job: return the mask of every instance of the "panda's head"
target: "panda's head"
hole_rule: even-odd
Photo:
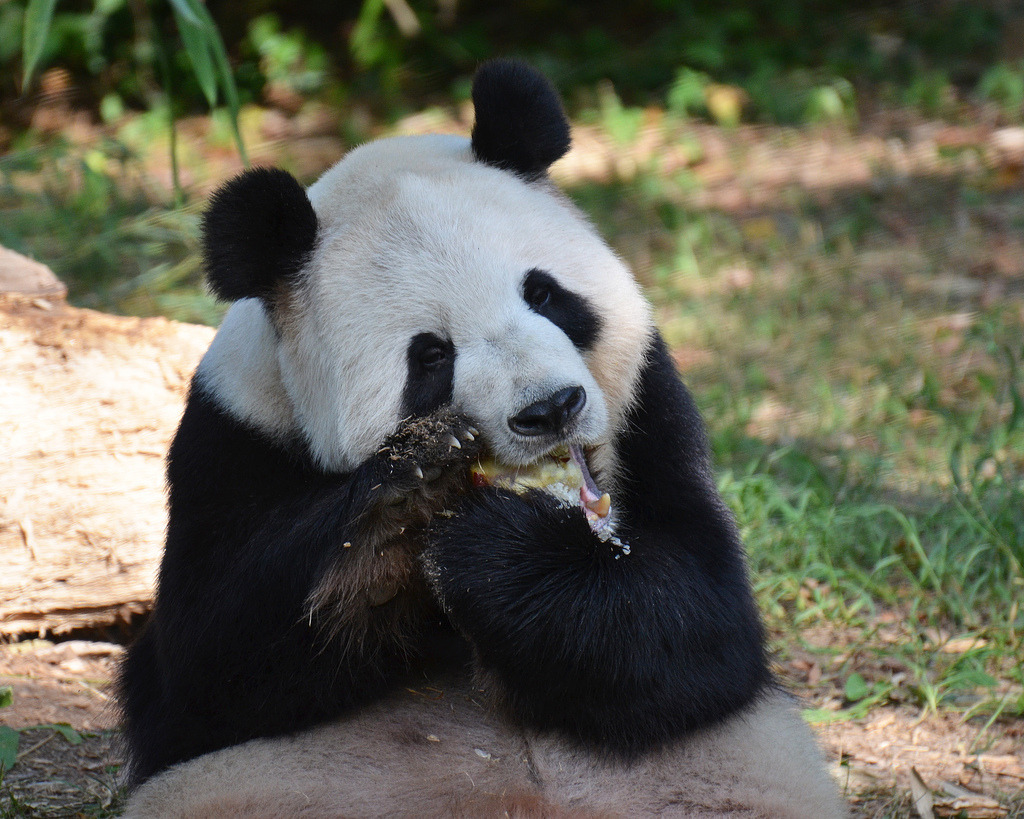
[[[547,167],[569,149],[569,128],[556,94],[543,77],[516,62],[496,61],[479,69],[472,92],[477,116],[472,139],[442,136],[398,137],[371,142],[352,151],[306,191],[286,172],[262,169],[245,172],[216,193],[203,225],[207,275],[216,295],[235,301],[198,372],[198,385],[232,415],[273,437],[301,437],[321,467],[344,472],[374,453],[403,418],[450,406],[471,418],[498,459],[513,464],[530,462],[565,441],[600,449],[621,423],[650,337],[649,310],[629,272],[576,209],[548,181]]]

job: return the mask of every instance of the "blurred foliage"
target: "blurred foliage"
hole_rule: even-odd
[[[310,41],[300,29],[282,30],[280,18],[273,14],[264,14],[253,20],[249,27],[247,42],[259,54],[259,71],[264,82],[271,85],[282,87],[295,94],[304,95],[314,95],[324,90],[329,80],[331,68],[330,59],[325,49],[320,44]]]
[[[466,98],[472,68],[487,57],[513,54],[527,58],[553,78],[576,110],[602,107],[609,97],[598,85],[610,82],[624,107],[657,103],[689,116],[791,123],[856,119],[858,104],[877,101],[920,106],[930,114],[955,114],[957,94],[995,103],[1004,118],[1020,120],[1024,78],[1018,54],[1006,60],[1008,15],[994,2],[851,2],[840,7],[822,0],[769,1],[645,0],[627,4],[605,0],[568,4],[545,0],[502,6],[471,0],[371,0],[334,4],[212,0],[204,7],[195,0],[68,0],[58,3],[41,55],[42,65],[59,65],[73,74],[80,104],[109,112],[151,106],[161,69],[151,30],[166,39],[183,26],[178,4],[208,9],[230,52],[242,104],[268,96],[278,103],[283,92],[367,101],[377,116],[397,116],[430,102]],[[196,47],[172,52],[167,81],[174,88],[178,113],[200,108],[211,96],[212,70]],[[25,0],[8,0],[0,5],[0,99],[13,100],[22,92],[18,82]],[[735,86],[742,94],[716,114],[707,89]]]
[[[163,2],[140,2],[133,0],[70,0],[54,4],[53,0],[8,0],[0,5],[0,80],[3,99],[33,91],[29,77],[39,68],[56,65],[72,73],[83,104],[97,104],[107,94],[119,94],[130,104],[149,108],[154,94],[159,92],[160,50],[177,39],[183,48],[169,49],[175,88],[180,88],[187,104],[215,103],[221,90],[224,99],[232,97],[233,75],[220,71],[217,26],[199,0],[167,0]],[[30,44],[38,39],[38,49]]]
[[[0,19],[0,25],[6,24],[7,30],[0,38],[11,58],[20,58],[22,64],[21,91],[30,90],[40,68],[55,60],[66,60],[68,47],[80,46],[86,57],[86,67],[94,73],[112,66],[103,36],[109,20],[125,7],[132,11],[134,47],[128,68],[155,68],[159,78],[160,100],[167,114],[173,182],[178,199],[182,196],[176,148],[176,102],[182,98],[177,92],[176,74],[189,77],[198,87],[207,104],[212,108],[221,100],[225,103],[239,152],[245,162],[246,154],[238,124],[240,104],[233,68],[216,24],[201,0],[168,0],[161,2],[130,3],[126,0],[97,0],[88,14],[56,13],[57,0],[24,0],[24,6],[9,2],[4,6],[14,12]],[[116,91],[107,91],[100,102],[100,114],[113,119],[123,110],[123,104]],[[147,101],[151,109],[158,103],[157,96],[151,89]],[[16,30],[21,27],[21,49],[17,47]],[[110,43],[113,50],[127,38],[123,37]],[[51,93],[60,93],[60,84],[49,89]],[[171,20],[177,37],[170,37]],[[175,51],[174,41],[182,47]]]
[[[1010,120],[1019,119],[1024,111],[1024,59],[1012,65],[1004,62],[999,63],[987,69],[981,77],[977,87],[977,92],[980,97],[999,106],[1004,116]]]
[[[120,142],[106,138],[89,147],[73,146],[59,139],[45,146],[27,145],[0,158],[0,245],[12,247],[51,264],[61,279],[69,285],[69,298],[77,305],[140,315],[160,314],[187,321],[216,324],[225,311],[203,287],[199,253],[199,204],[175,209],[153,203],[151,183],[135,156]]]

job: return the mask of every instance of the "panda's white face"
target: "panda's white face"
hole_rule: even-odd
[[[591,446],[606,442],[619,424],[630,399],[650,330],[649,310],[630,274],[576,210],[546,183],[527,183],[510,173],[474,161],[468,140],[452,137],[411,137],[377,141],[354,150],[307,191],[320,224],[316,248],[297,286],[280,301],[274,330],[260,301],[246,298],[234,305],[200,370],[202,382],[235,414],[274,434],[301,433],[324,468],[348,470],[375,452],[404,416],[449,404],[472,419],[500,461],[528,463],[564,440]],[[557,428],[536,427],[530,410],[553,398],[572,405]]]

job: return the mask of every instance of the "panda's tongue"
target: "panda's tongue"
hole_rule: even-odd
[[[583,478],[583,484],[580,490],[580,502],[588,520],[595,531],[605,526],[609,520],[610,504],[610,497],[608,493],[601,493],[590,473],[581,446],[572,443],[569,447],[570,457],[580,470]]]

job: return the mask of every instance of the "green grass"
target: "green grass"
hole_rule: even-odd
[[[720,487],[742,526],[757,591],[783,661],[790,645],[813,650],[835,674],[840,711],[808,711],[811,719],[855,718],[888,701],[911,702],[926,711],[949,707],[978,718],[979,724],[1024,715],[1024,604],[1024,312],[1018,280],[992,277],[997,295],[989,298],[966,271],[982,268],[990,247],[1011,240],[1024,223],[1024,195],[988,185],[989,169],[972,176],[908,180],[909,191],[845,190],[826,205],[795,190],[774,209],[734,215],[687,206],[694,180],[645,176],[608,186],[582,185],[573,193],[625,256],[647,262],[641,272],[663,329],[707,418],[720,471]],[[880,217],[897,208],[908,224],[899,236],[886,229]],[[831,641],[807,643],[801,635],[828,628]],[[985,228],[985,214],[999,213],[1004,233]]]

